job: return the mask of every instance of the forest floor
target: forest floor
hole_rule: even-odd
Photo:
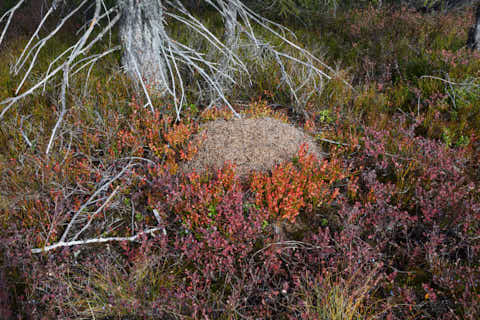
[[[69,109],[50,155],[44,153],[60,109],[55,100],[60,88],[47,86],[45,93],[27,97],[6,113],[0,125],[0,318],[22,319],[480,319],[480,53],[466,49],[467,33],[473,21],[473,8],[425,14],[405,8],[368,8],[315,16],[304,25],[295,20],[289,25],[303,45],[336,70],[336,76],[311,96],[301,113],[280,81],[280,71],[269,65],[251,70],[252,85],[234,88],[229,97],[237,111],[246,118],[274,118],[306,131],[323,153],[317,158],[300,146],[295,157],[267,171],[255,171],[239,180],[233,163],[207,172],[185,174],[180,169],[185,161],[194,159],[199,146],[191,140],[208,121],[233,118],[228,108],[219,106],[206,110],[200,102],[184,106],[182,121],[175,121],[174,102],[154,97],[154,112],[144,106],[147,102],[120,70],[120,56],[114,54],[96,64],[89,76],[82,72],[70,84]],[[29,38],[21,36],[0,51],[0,101],[13,95],[20,79],[11,76],[9,66]],[[39,68],[48,67],[49,61],[70,44],[68,32],[39,56]],[[67,241],[107,238],[111,241],[33,251]]]

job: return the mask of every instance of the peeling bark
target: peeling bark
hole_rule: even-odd
[[[125,70],[133,79],[140,81],[139,76],[146,83],[159,92],[163,92],[168,85],[167,80],[165,61],[163,59],[162,50],[164,46],[164,37],[165,33],[164,22],[164,14],[161,0],[122,0],[121,6],[123,19],[120,28],[120,36],[124,51],[122,59],[122,63]]]
[[[480,4],[478,4],[476,9],[475,18],[475,22],[473,26],[469,31],[468,36],[467,45],[470,49],[475,50],[480,50],[480,45],[479,47],[480,39]]]
[[[223,90],[228,91],[233,83],[228,78],[233,76],[233,68],[232,64],[233,58],[232,53],[237,52],[239,40],[238,24],[238,10],[235,1],[231,1],[227,2],[220,2],[219,5],[221,9],[221,13],[224,19],[224,27],[225,25],[223,40],[227,48],[231,50],[221,58],[220,65],[221,67],[216,75],[216,79]],[[216,100],[218,97],[214,94],[211,100]]]

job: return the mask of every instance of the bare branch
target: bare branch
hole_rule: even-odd
[[[71,228],[73,227],[80,214],[85,210],[87,206],[91,204],[94,199],[102,192],[108,188],[111,184],[122,176],[125,172],[125,171],[131,167],[130,163],[129,165],[125,166],[117,175],[106,183],[101,186],[79,209],[74,215],[70,221],[63,234],[60,240],[60,242],[64,242],[67,238]]]
[[[11,22],[14,14],[17,9],[23,4],[25,0],[19,0],[16,5],[9,10],[3,15],[0,18],[0,23],[2,23],[6,18],[6,24],[0,36],[0,45],[2,44],[3,40]]]
[[[467,86],[480,87],[480,85],[477,85],[473,83],[463,82],[465,83],[459,83],[444,79],[439,77],[427,75],[424,75],[420,77],[420,79],[427,78],[438,80],[448,84],[454,85]]]
[[[33,145],[30,141],[26,134],[24,133],[23,128],[23,123],[25,118],[23,115],[21,118],[20,127],[20,131],[22,135],[22,136],[29,147],[31,148]],[[29,117],[28,115],[27,119]]]
[[[67,98],[66,95],[66,90],[68,86],[70,68],[72,63],[80,53],[88,38],[92,32],[96,21],[100,13],[101,5],[101,0],[96,0],[96,8],[93,20],[89,28],[80,40],[78,41],[70,55],[69,59],[64,63],[63,73],[64,75],[61,90],[61,112],[59,117],[52,131],[46,151],[46,154],[48,154],[53,144],[54,139],[57,131],[67,111],[66,102]],[[27,73],[28,74],[31,69],[31,67]],[[81,7],[77,7],[77,11],[78,9]],[[37,55],[39,51],[38,49]]]
[[[35,63],[38,55],[41,50],[49,40],[55,36],[63,26],[88,0],[84,0],[78,7],[73,10],[58,23],[57,27],[46,36],[38,42],[29,50],[28,47],[25,47],[17,61],[14,67],[14,74],[16,75],[22,70],[24,65],[28,60],[28,59],[37,47],[37,49],[35,52],[34,57],[30,63],[29,69],[31,71],[32,67]],[[17,93],[18,95],[19,88],[17,88]],[[57,2],[55,1],[52,7]],[[29,74],[29,71],[26,74]],[[32,39],[34,38],[32,35]]]
[[[83,245],[97,243],[115,242],[120,242],[124,241],[131,242],[137,241],[139,238],[149,234],[152,234],[158,231],[163,231],[163,228],[157,227],[140,232],[133,236],[127,237],[116,237],[100,238],[96,238],[84,240],[80,240],[64,242],[59,242],[53,245],[42,247],[44,248],[37,248],[31,249],[31,253],[39,253],[48,251],[63,247],[68,247],[78,245]]]
[[[69,65],[65,63],[64,68],[64,79],[62,83],[60,99],[61,99],[61,111],[56,123],[52,131],[46,151],[47,156],[48,155],[51,148],[52,147],[56,132],[60,126],[61,122],[62,122],[67,110],[66,105],[66,89],[68,85]]]
[[[90,225],[93,220],[98,213],[102,211],[116,194],[118,191],[120,187],[121,186],[117,186],[115,189],[105,201],[90,217],[87,223],[82,227],[80,231],[78,231],[72,239],[71,241],[75,241]]]

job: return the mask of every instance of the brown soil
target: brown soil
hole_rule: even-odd
[[[309,153],[313,153],[318,159],[322,158],[318,147],[310,136],[300,129],[272,118],[260,118],[258,119],[237,119],[228,121],[222,120],[212,121],[200,126],[200,133],[194,137],[200,144],[199,150],[194,159],[182,166],[183,172],[202,172],[208,168],[221,168],[227,162],[235,163],[237,167],[237,175],[241,178],[246,178],[251,171],[266,171],[273,168],[275,164],[290,160],[296,155],[301,144],[305,143],[308,147]],[[205,131],[205,140],[200,143],[201,136]]]

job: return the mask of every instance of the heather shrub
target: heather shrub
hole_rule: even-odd
[[[448,317],[458,313],[466,317],[475,317],[477,312],[468,306],[477,303],[477,289],[469,286],[470,281],[477,276],[478,260],[474,234],[480,232],[476,219],[479,210],[475,193],[476,182],[469,179],[465,174],[465,164],[468,156],[458,151],[453,152],[440,143],[420,137],[416,137],[414,133],[416,125],[412,124],[408,129],[378,131],[369,129],[364,139],[365,153],[360,163],[355,163],[355,167],[363,167],[359,183],[364,190],[362,200],[356,202],[352,209],[347,209],[346,214],[355,214],[358,225],[362,228],[361,237],[372,244],[382,254],[382,259],[397,277],[396,291],[405,286],[412,290],[406,297],[413,306],[418,305],[410,315],[404,310],[397,314],[401,317],[410,317],[415,312],[436,317]],[[389,146],[395,146],[395,150],[389,150]],[[396,143],[392,144],[390,139],[395,139]],[[449,280],[445,277],[446,273],[450,276]],[[427,303],[422,308],[422,301]]]
[[[297,216],[301,211],[312,212],[332,202],[336,197],[339,191],[331,187],[335,182],[342,179],[343,175],[342,171],[335,162],[330,163],[326,161],[322,163],[312,154],[307,154],[308,148],[304,145],[299,149],[298,158],[294,158],[294,163],[290,162],[277,166],[273,169],[271,174],[254,173],[250,187],[256,196],[255,202],[258,207],[262,208],[275,218],[288,221],[294,223]]]
[[[389,7],[382,4],[328,14],[305,27],[293,22],[301,42],[336,66],[337,75],[322,87],[309,82],[301,90],[305,108],[298,108],[282,85],[281,71],[271,63],[252,65],[251,82],[240,79],[229,95],[241,116],[250,119],[272,118],[302,129],[312,138],[312,146],[322,150],[322,158],[308,152],[306,144],[272,167],[238,178],[238,164],[229,161],[211,170],[185,173],[181,166],[195,158],[201,147],[202,126],[214,121],[231,121],[234,116],[227,106],[204,106],[201,98],[194,104],[180,106],[170,99],[152,95],[153,112],[141,91],[129,82],[118,67],[119,54],[108,57],[70,83],[69,109],[49,157],[44,153],[59,110],[56,87],[46,86],[44,95],[33,95],[5,114],[0,126],[0,318],[13,319],[353,319],[476,319],[480,317],[480,251],[480,160],[478,96],[478,54],[465,49],[466,32],[472,21],[473,9],[425,14],[410,8]],[[0,52],[0,99],[13,95],[19,80],[8,74],[12,54],[17,56],[26,39],[19,37]],[[35,254],[30,250],[58,243],[77,212],[78,216],[65,240],[108,238],[112,241],[66,246]],[[70,45],[66,34],[39,57],[40,69],[47,66],[54,54]],[[302,84],[301,69],[291,80]],[[182,119],[176,119],[175,107],[182,107]],[[187,87],[189,98],[199,88]],[[182,32],[173,23],[168,32]],[[220,24],[217,16],[207,23]]]

